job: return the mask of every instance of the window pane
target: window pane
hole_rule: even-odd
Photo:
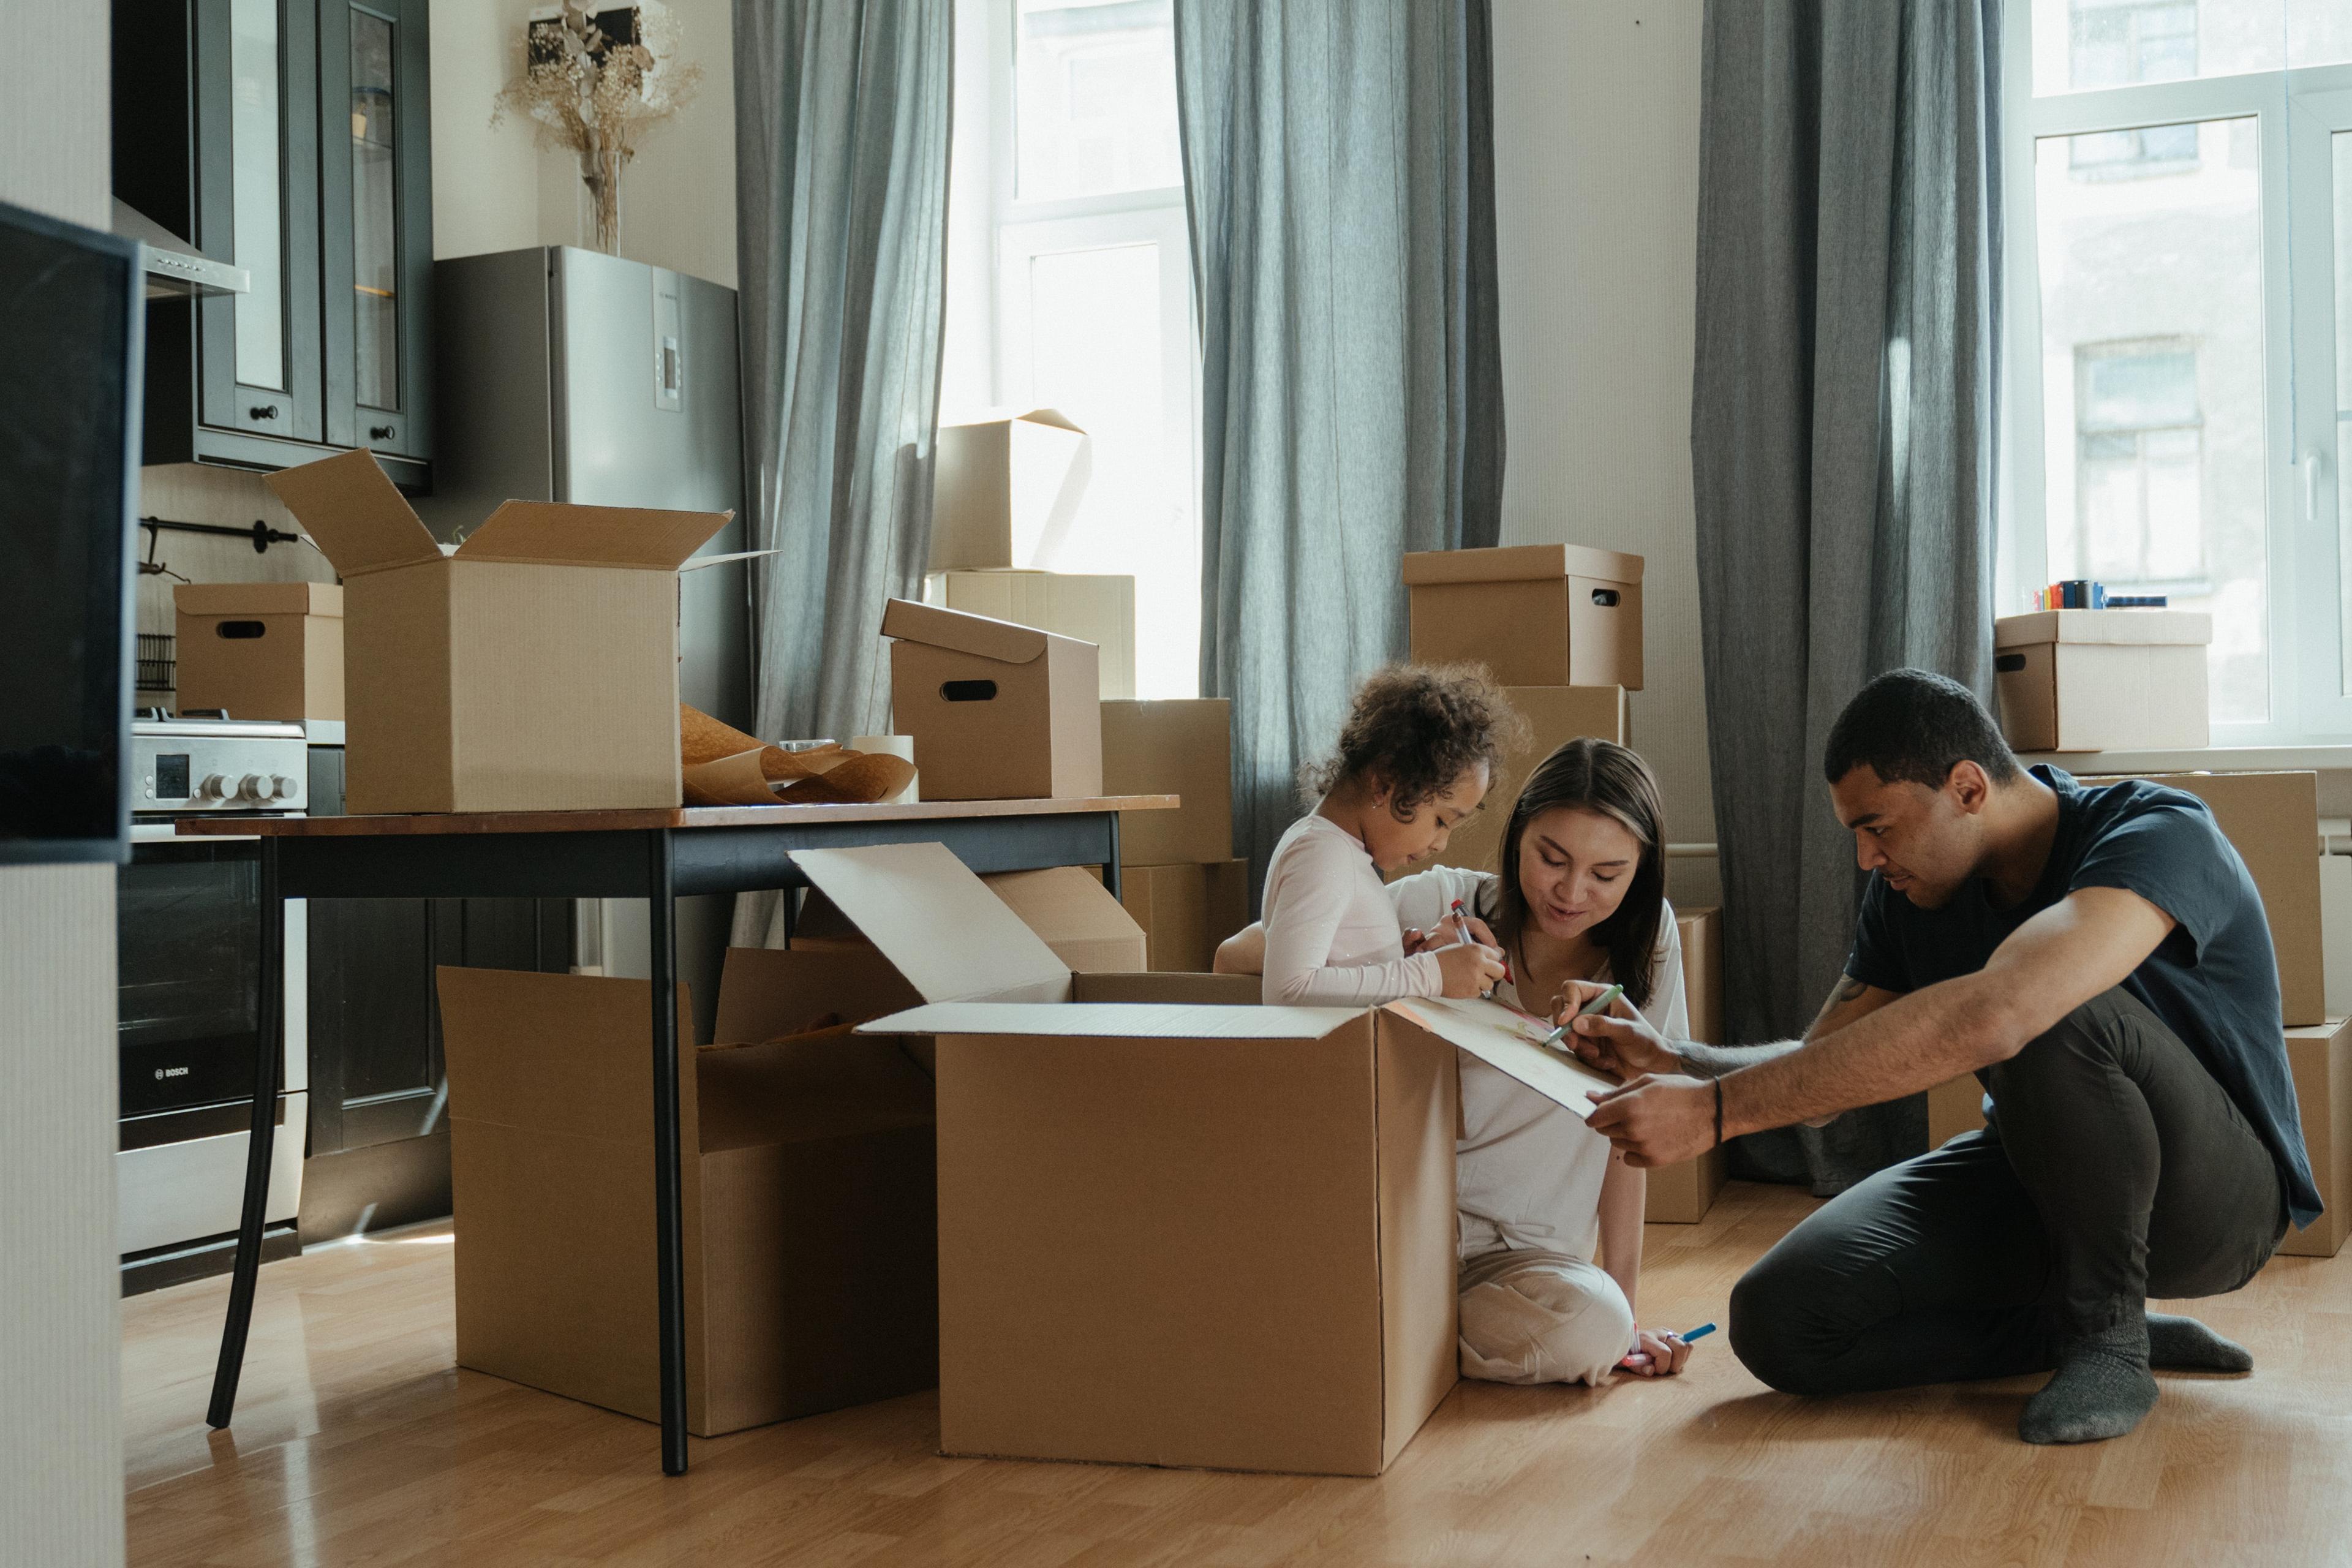
[[[1049,200],[1179,185],[1182,181],[1175,89],[1171,0],[1019,0],[1016,42],[1016,195],[1021,200]]]
[[[249,289],[234,302],[236,380],[243,384],[283,390],[286,385],[284,346],[278,0],[232,0],[230,14],[233,261],[250,273]]]
[[[390,410],[398,408],[398,346],[396,162],[394,142],[394,45],[393,24],[378,16],[354,8],[351,17],[352,102],[350,111],[353,230],[354,335],[357,401],[362,405]]]
[[[1028,261],[1034,402],[1058,410],[1091,436],[1091,475],[1073,526],[1064,538],[1044,542],[1034,564],[1048,571],[1133,574],[1136,580],[1138,696],[1149,698],[1190,697],[1197,690],[1199,545],[1192,516],[1191,452],[1181,435],[1189,425],[1191,409],[1168,407],[1171,383],[1163,353],[1161,247],[1142,243],[1034,256]]]
[[[2312,13],[2307,30],[2317,42],[2340,31],[2345,0],[2032,0],[2035,92],[2045,94],[2281,68],[2290,14]]]
[[[2287,55],[2290,67],[2306,67],[2352,60],[2352,5],[2344,0],[2288,0]]]
[[[2104,142],[2115,134],[2041,140],[2036,148],[2036,195],[2042,296],[2047,538],[2051,578],[2094,577],[2124,591],[2166,593],[2175,605],[2212,614],[2211,700],[2216,721],[2260,721],[2269,716],[2260,159],[2255,121],[2243,120],[2150,128],[2132,134],[2185,149],[2188,155],[2158,161],[2085,157],[2081,142]]]
[[[2337,524],[2339,531],[2339,572],[2344,607],[2342,648],[2345,662],[2344,692],[2352,696],[2352,472],[2347,472],[2347,462],[2352,462],[2352,132],[2333,135],[2333,178],[2336,397],[2335,470],[2337,487]]]

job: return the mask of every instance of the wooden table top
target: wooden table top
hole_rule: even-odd
[[[1177,808],[1181,799],[1176,795],[854,805],[789,805],[562,811],[307,816],[220,816],[186,817],[177,821],[178,835],[301,837],[541,833],[752,826],[786,826],[830,823],[895,822],[1057,815]]]

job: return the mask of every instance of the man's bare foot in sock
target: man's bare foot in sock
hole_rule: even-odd
[[[2102,1333],[2062,1341],[2057,1352],[2057,1368],[2047,1384],[2028,1400],[2019,1421],[2019,1436],[2033,1444],[2068,1444],[2098,1441],[2121,1436],[2133,1430],[2155,1405],[2159,1390],[2150,1372],[2150,1342],[2147,1325],[2137,1313]]]
[[[2149,1312],[2147,1316],[2150,1366],[2159,1369],[2235,1373],[2250,1373],[2254,1361],[2248,1350],[2191,1318]]]

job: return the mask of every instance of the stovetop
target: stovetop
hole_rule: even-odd
[[[131,729],[133,814],[150,817],[192,814],[292,815],[307,810],[308,750],[304,725],[293,721],[240,721],[223,715],[169,715],[158,708],[135,710]]]

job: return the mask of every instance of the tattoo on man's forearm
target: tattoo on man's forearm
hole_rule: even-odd
[[[1817,1029],[1839,1008],[1859,999],[1868,988],[1866,984],[1848,975],[1842,974],[1832,994],[1820,1011],[1809,1034]]]

